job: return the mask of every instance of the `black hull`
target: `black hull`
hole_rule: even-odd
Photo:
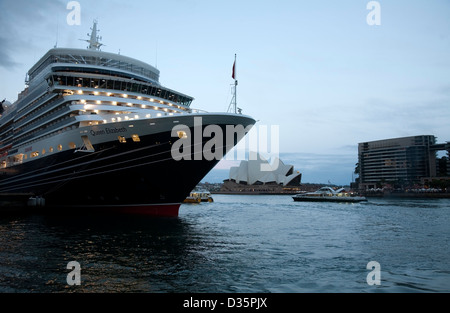
[[[59,153],[14,167],[8,172],[4,171],[0,177],[0,193],[29,193],[45,199],[45,208],[60,211],[85,209],[91,212],[94,208],[108,211],[123,211],[131,213],[145,213],[170,216],[177,215],[179,206],[201,180],[220,161],[219,159],[207,160],[203,157],[199,160],[194,160],[194,154],[190,160],[174,160],[171,153],[172,144],[179,139],[171,136],[171,130],[165,130],[157,133],[141,136],[139,142],[128,141],[125,145],[117,140],[93,145],[95,152],[88,152],[71,150]],[[236,122],[244,123],[244,127],[255,122],[249,118],[238,118]],[[226,124],[218,125],[225,133]],[[203,138],[203,145],[211,138]],[[224,148],[222,158],[228,150]],[[224,135],[223,146],[227,142]],[[194,134],[194,127],[189,130]],[[235,138],[234,145],[239,141]]]

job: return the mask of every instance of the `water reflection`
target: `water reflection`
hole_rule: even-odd
[[[92,216],[88,218],[80,216],[67,217],[63,216],[29,216],[27,221],[20,220],[2,221],[0,227],[9,227],[11,236],[7,238],[8,244],[1,243],[0,277],[0,291],[29,291],[38,290],[42,292],[74,291],[81,292],[104,292],[119,291],[123,292],[158,291],[166,292],[171,286],[178,291],[189,286],[190,272],[199,266],[205,266],[205,257],[201,252],[208,243],[202,242],[205,234],[198,233],[186,222],[178,218],[155,218],[131,216]],[[82,285],[74,287],[67,286],[66,277],[69,272],[66,268],[69,261],[78,261],[81,265]],[[31,222],[35,227],[17,227],[18,224],[27,224]]]
[[[348,205],[317,203],[294,203],[290,197],[278,196],[218,196],[208,205],[182,206],[179,218],[153,218],[123,215],[119,216],[42,216],[36,215],[5,218],[0,217],[0,292],[232,292],[358,292],[449,291],[449,273],[447,268],[450,263],[449,242],[450,201],[430,201],[373,199],[366,204]],[[369,286],[366,281],[367,272],[366,265],[370,260],[381,263],[381,287]],[[81,263],[81,286],[68,286],[65,280],[69,271],[65,268],[70,260]]]

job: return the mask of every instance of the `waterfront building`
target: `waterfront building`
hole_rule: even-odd
[[[437,164],[436,152],[440,150],[450,150],[450,144],[437,144],[435,135],[420,135],[414,136],[381,140],[368,142],[359,143],[358,148],[358,165],[356,170],[359,175],[359,189],[364,190],[368,190],[374,188],[379,188],[386,184],[390,184],[401,188],[423,183],[423,177],[432,178],[437,177]]]

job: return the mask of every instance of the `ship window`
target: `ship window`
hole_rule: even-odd
[[[46,154],[46,150],[44,148],[42,151],[42,155],[45,155]]]
[[[140,142],[140,138],[137,134],[133,134],[132,136],[132,140],[135,142]]]
[[[71,149],[75,149],[76,148],[76,144],[72,142],[69,143],[69,148]]]
[[[53,147],[50,147],[49,150],[50,153],[54,152],[53,151]]]
[[[18,163],[22,163],[24,156],[24,154],[19,154],[15,156],[14,157],[14,162]]]
[[[188,138],[186,132],[182,131],[178,131],[177,133],[179,138],[181,139],[185,139]]]
[[[39,156],[39,152],[36,151],[32,153],[31,152],[30,157],[33,158]]]
[[[122,136],[118,136],[118,139],[120,143],[126,143],[126,138]]]
[[[61,151],[63,147],[62,146],[60,143],[57,148],[58,148],[59,151]]]

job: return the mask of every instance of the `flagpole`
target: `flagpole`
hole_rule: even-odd
[[[238,83],[236,73],[236,60],[237,56],[235,53],[235,57],[234,78],[235,82],[234,95],[234,112],[236,115],[237,111],[237,87]]]
[[[236,114],[237,112],[237,87],[238,83],[236,73],[236,53],[235,55],[235,59],[232,70],[232,77],[234,80],[234,90],[232,90],[232,92],[233,96],[229,106],[227,112],[230,112],[230,110]]]

